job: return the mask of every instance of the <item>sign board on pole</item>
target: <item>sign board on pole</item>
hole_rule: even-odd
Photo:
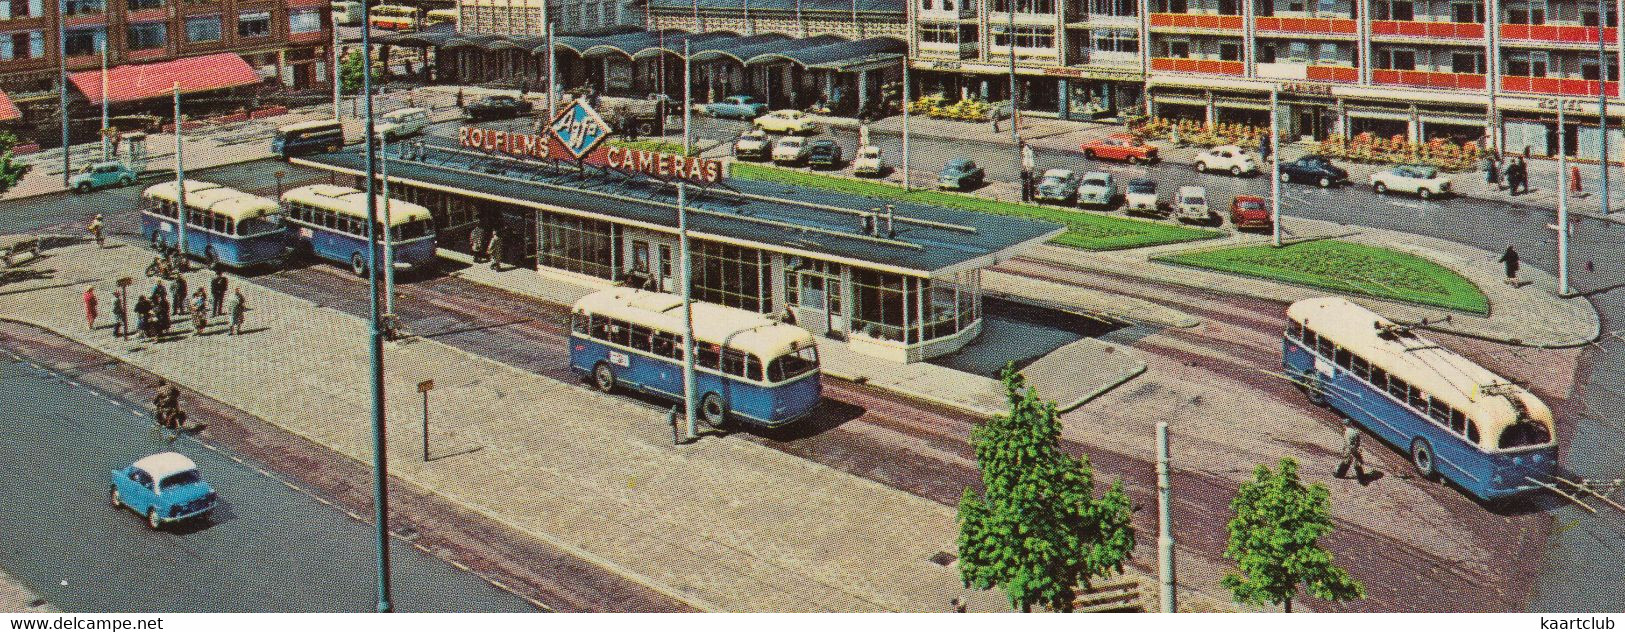
[[[420,382],[417,386],[418,393],[426,393],[434,388],[434,380],[431,379]]]

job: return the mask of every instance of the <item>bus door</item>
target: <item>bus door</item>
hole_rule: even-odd
[[[672,245],[664,244],[658,244],[658,267],[657,290],[663,292],[678,292],[674,276],[673,253]]]
[[[846,328],[839,306],[839,278],[810,270],[802,270],[799,274],[799,299],[801,308],[815,310],[821,314],[820,323],[798,323],[810,330],[821,333],[844,332]]]

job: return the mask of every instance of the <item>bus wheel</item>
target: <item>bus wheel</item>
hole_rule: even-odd
[[[1436,465],[1431,446],[1425,439],[1419,437],[1413,440],[1410,448],[1411,460],[1418,474],[1424,479],[1433,480],[1437,475]]]
[[[724,429],[727,424],[726,409],[720,396],[713,392],[705,395],[702,399],[699,410],[701,418],[709,427],[719,430]]]
[[[616,379],[612,370],[606,363],[600,362],[595,365],[592,373],[594,386],[603,393],[610,393],[616,388]]]
[[[366,263],[358,253],[353,253],[351,260],[352,270],[356,276],[367,276],[368,269]]]
[[[1306,397],[1310,403],[1320,407],[1325,407],[1327,404],[1323,385],[1320,378],[1306,376],[1301,387],[1304,391]]]

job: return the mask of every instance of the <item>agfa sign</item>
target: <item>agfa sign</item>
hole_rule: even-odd
[[[553,135],[572,156],[579,160],[587,155],[612,133],[611,129],[603,120],[596,111],[583,101],[577,100],[554,118],[549,127]]]
[[[592,108],[579,100],[551,120],[546,135],[468,127],[460,127],[458,135],[459,145],[466,148],[526,159],[561,160],[575,160],[584,164],[664,179],[677,178],[704,185],[722,181],[726,176],[722,161],[665,152],[602,144],[613,132]]]

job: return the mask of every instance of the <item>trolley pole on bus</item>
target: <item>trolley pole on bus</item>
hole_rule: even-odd
[[[1158,422],[1156,439],[1157,455],[1157,481],[1159,504],[1159,566],[1161,611],[1165,613],[1176,612],[1174,561],[1174,542],[1171,526],[1168,424],[1164,421]]]
[[[695,372],[691,280],[691,263],[687,213],[686,184],[680,177],[677,181],[677,198],[679,235],[680,283],[683,302],[683,391],[685,414],[685,431],[688,439],[693,440],[698,435],[695,395]],[[688,81],[689,45],[685,39],[684,47],[685,73],[684,108],[684,128],[685,156],[692,138],[689,126],[692,96]]]
[[[185,196],[182,136],[183,131],[181,115],[180,87],[179,82],[173,82],[173,103],[175,126],[175,163],[178,213],[177,244],[179,252],[183,260],[187,255],[187,230],[189,215]]]
[[[1271,165],[1271,206],[1272,246],[1281,247],[1280,206],[1280,184],[1279,157],[1282,149],[1278,134],[1278,102],[1279,84],[1272,84],[1270,96],[1270,135],[1267,141],[1271,143],[1271,154],[1269,158]]]
[[[363,23],[361,44],[362,58],[362,96],[365,100],[364,121],[364,159],[368,249],[369,253],[368,280],[370,310],[369,333],[370,385],[374,459],[373,483],[377,556],[377,612],[392,612],[390,581],[390,567],[387,484],[387,462],[385,434],[385,394],[383,380],[383,338],[380,313],[377,229],[379,216],[375,194],[376,152],[371,78],[372,64],[370,52],[370,19]]]

